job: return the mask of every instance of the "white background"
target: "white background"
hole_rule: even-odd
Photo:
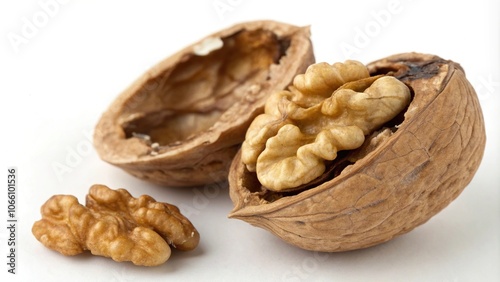
[[[50,0],[33,1],[3,1],[0,5],[0,56],[1,170],[0,218],[7,226],[7,166],[18,166],[18,192],[17,275],[8,275],[6,262],[8,233],[5,227],[0,228],[0,275],[2,281],[307,281],[500,281],[499,143],[500,45],[499,1],[489,1],[329,1],[285,1],[215,0],[195,1],[69,1],[52,6],[48,13],[42,6]],[[414,51],[434,54],[460,63],[477,91],[484,113],[488,139],[484,159],[473,181],[455,201],[431,220],[410,233],[385,244],[359,251],[325,254],[305,251],[284,243],[266,231],[237,220],[226,219],[232,205],[226,187],[172,189],[145,183],[100,160],[90,144],[89,137],[100,115],[120,92],[151,66],[183,47],[209,34],[238,22],[259,19],[271,19],[299,25],[310,25],[317,61],[336,62],[351,58],[366,63],[396,53]],[[100,182],[114,188],[126,188],[135,196],[148,194],[159,200],[182,206],[201,234],[201,243],[195,251],[187,253],[174,252],[166,264],[153,268],[139,267],[85,254],[69,258],[47,249],[31,235],[31,225],[40,218],[39,208],[52,194],[73,194],[83,201],[89,186]],[[69,167],[64,173],[53,168],[59,164]],[[36,29],[26,33],[28,23],[35,24]],[[77,150],[79,158],[68,157]],[[380,18],[384,10],[391,17]]]

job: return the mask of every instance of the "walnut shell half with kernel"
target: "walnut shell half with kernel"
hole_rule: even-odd
[[[152,68],[137,80],[116,99],[102,116],[95,129],[94,136],[94,146],[102,159],[125,170],[136,177],[167,186],[196,186],[227,180],[230,163],[244,138],[246,129],[255,116],[262,112],[266,97],[273,91],[287,87],[295,75],[304,71],[314,60],[309,28],[271,21],[255,21],[238,24],[211,35],[169,57]]]
[[[228,217],[240,219],[269,231],[291,244],[307,250],[335,252],[365,248],[385,242],[405,233],[424,223],[454,200],[470,182],[479,166],[483,155],[486,140],[483,116],[477,96],[460,65],[433,55],[414,53],[407,53],[392,56],[370,63],[367,67],[371,76],[382,75],[392,76],[403,82],[411,90],[411,101],[406,109],[367,139],[366,144],[352,151],[346,151],[335,160],[326,164],[327,168],[323,174],[315,180],[292,191],[273,191],[260,184],[255,172],[250,171],[242,161],[241,150],[233,161],[229,175],[230,195],[235,207]]]

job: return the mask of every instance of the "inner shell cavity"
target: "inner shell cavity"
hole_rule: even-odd
[[[120,118],[120,123],[127,138],[137,138],[137,136],[146,136],[148,141],[156,143],[162,146],[174,146],[190,139],[213,126],[227,109],[244,99],[250,88],[263,83],[269,78],[269,72],[271,64],[278,64],[281,57],[285,55],[287,44],[286,39],[279,39],[274,33],[261,29],[256,30],[244,30],[222,39],[222,47],[202,55],[193,53],[187,54],[175,65],[165,70],[162,74],[152,78],[144,84],[138,92],[125,103],[123,112]]]

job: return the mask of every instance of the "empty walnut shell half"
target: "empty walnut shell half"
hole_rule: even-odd
[[[116,99],[102,116],[95,129],[94,145],[102,159],[123,169],[133,175],[165,186],[195,186],[226,180],[231,161],[243,140],[246,129],[255,116],[262,112],[266,97],[270,92],[287,87],[295,75],[304,71],[314,60],[309,28],[271,21],[256,21],[239,24],[211,35],[169,57],[152,68],[137,80]]]
[[[367,66],[371,75],[392,75],[407,85],[411,89],[412,99],[406,111],[385,126],[390,130],[381,130],[368,140],[378,139],[375,146],[364,146],[339,157],[330,164],[325,174],[300,191],[286,192],[272,192],[261,185],[254,172],[249,172],[242,162],[240,153],[234,158],[229,175],[230,195],[235,207],[229,216],[268,230],[289,243],[308,250],[335,252],[364,248],[385,242],[407,232],[424,223],[444,208],[459,195],[472,179],[482,159],[486,138],[482,113],[476,93],[466,78],[463,69],[456,63],[431,55],[412,53],[406,53],[388,57],[371,63]],[[353,163],[348,156],[362,155]]]

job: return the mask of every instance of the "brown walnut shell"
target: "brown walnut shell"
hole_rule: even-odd
[[[371,75],[382,74],[392,75],[404,82],[412,91],[412,100],[404,114],[387,125],[391,129],[379,134],[377,145],[353,151],[331,164],[328,172],[302,191],[291,193],[274,193],[267,190],[259,183],[254,173],[248,171],[242,162],[238,153],[232,164],[229,177],[230,195],[235,207],[229,216],[268,230],[289,243],[308,250],[335,252],[359,249],[382,243],[407,232],[424,223],[454,200],[471,181],[482,159],[486,138],[482,113],[476,93],[466,78],[463,69],[456,63],[431,55],[412,53],[405,53],[378,60],[368,65]],[[357,154],[363,156],[353,163],[349,162],[348,154]]]
[[[254,117],[262,112],[266,97],[273,91],[284,88],[289,85],[295,75],[304,71],[314,60],[309,28],[271,21],[256,21],[238,24],[209,36],[169,57],[152,68],[137,80],[116,99],[102,116],[95,129],[94,145],[102,159],[125,170],[136,177],[167,186],[196,186],[226,180],[231,161],[243,140],[247,128]]]

